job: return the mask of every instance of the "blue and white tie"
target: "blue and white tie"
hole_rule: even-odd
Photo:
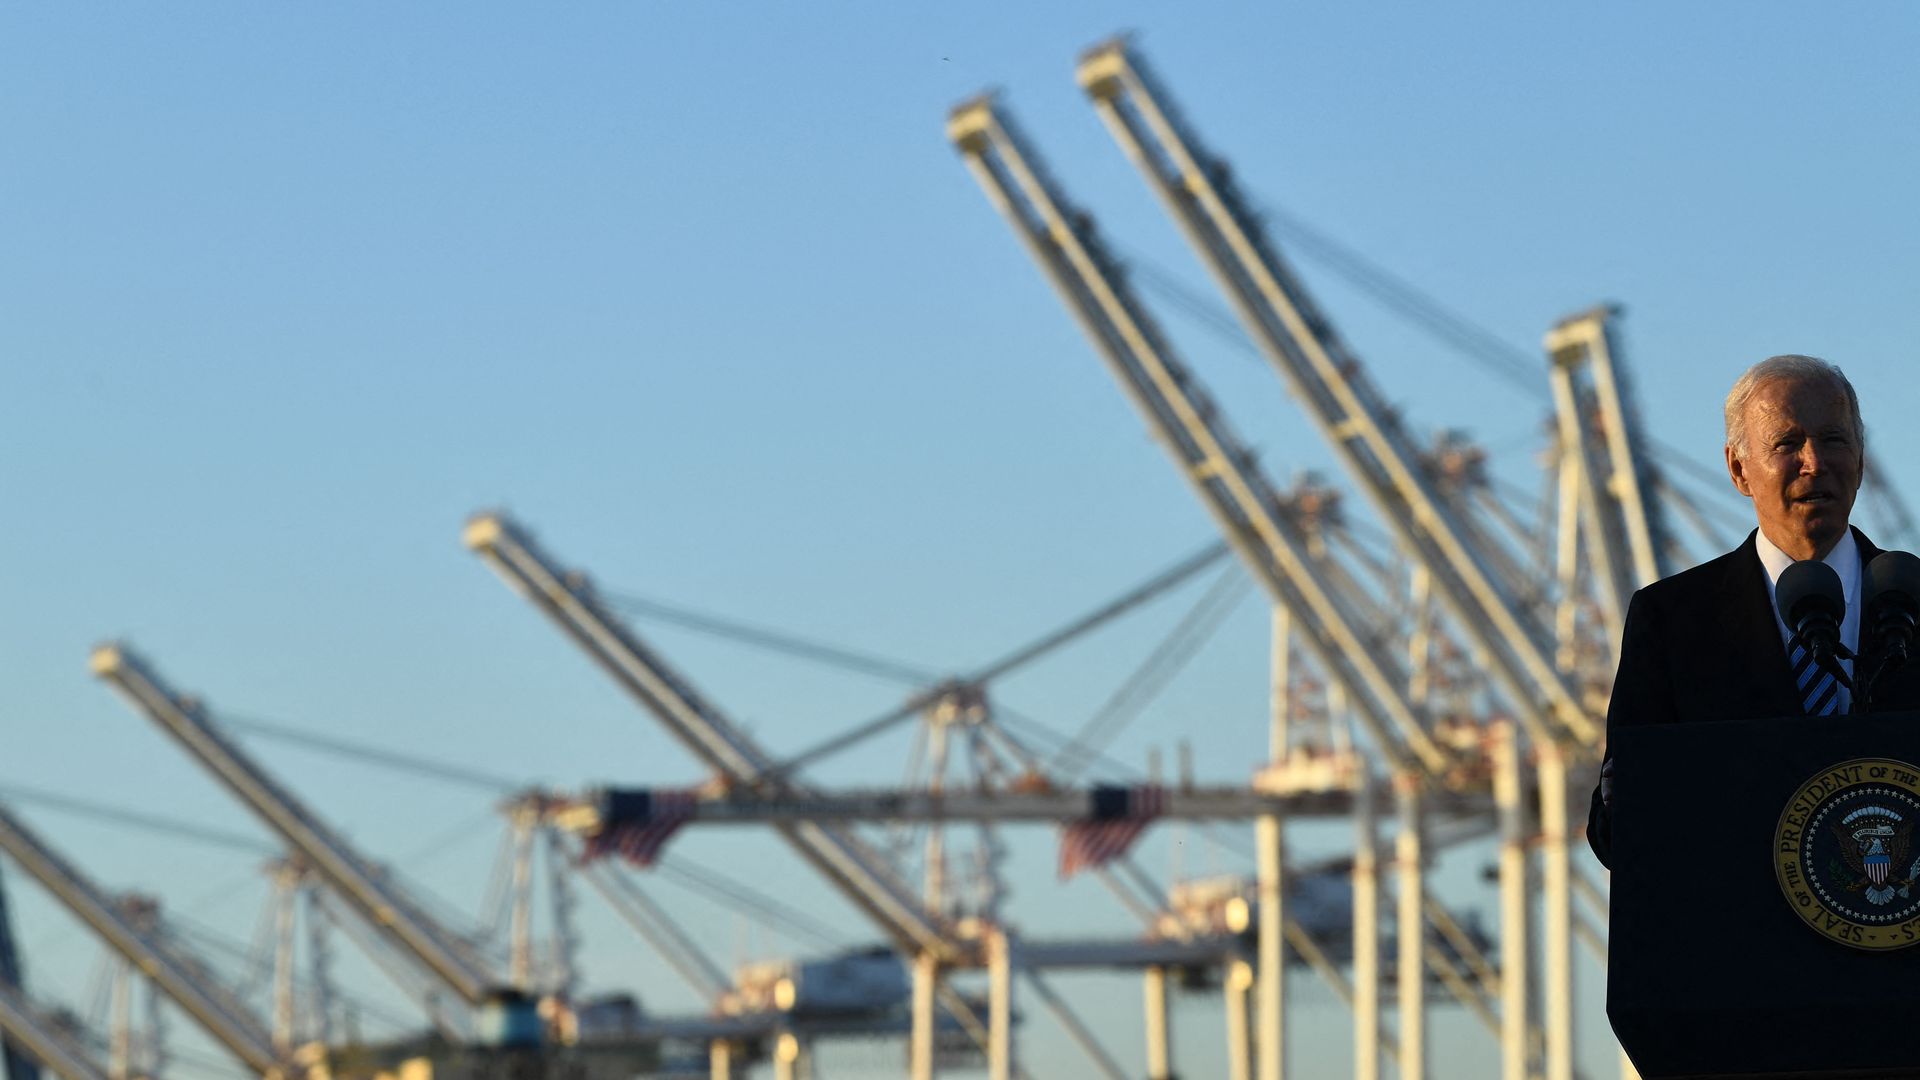
[[[1840,703],[1840,685],[1833,675],[1816,664],[1811,650],[1796,640],[1792,652],[1793,672],[1796,684],[1803,696],[1803,703],[1806,713],[1811,716],[1830,715],[1838,711]]]

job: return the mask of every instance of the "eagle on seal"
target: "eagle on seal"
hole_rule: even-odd
[[[1912,847],[1913,822],[1903,820],[1892,812],[1873,807],[1847,815],[1847,820],[1830,825],[1846,866],[1857,876],[1846,888],[1850,891],[1864,890],[1865,897],[1874,905],[1884,905],[1896,895],[1907,896],[1920,866],[1920,859],[1910,865],[1908,860]]]

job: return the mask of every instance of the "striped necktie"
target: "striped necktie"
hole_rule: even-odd
[[[1831,715],[1838,711],[1840,704],[1840,685],[1833,675],[1818,666],[1810,649],[1796,639],[1793,646],[1792,659],[1795,683],[1802,695],[1805,712],[1811,716]]]

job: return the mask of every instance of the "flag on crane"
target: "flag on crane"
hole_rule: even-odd
[[[1167,791],[1159,785],[1095,786],[1090,792],[1091,816],[1067,823],[1062,836],[1059,871],[1062,881],[1085,869],[1098,868],[1124,855],[1167,806]]]
[[[693,816],[699,797],[694,789],[632,790],[608,790],[600,794],[600,825],[586,840],[582,860],[588,862],[615,855],[640,868],[650,868],[661,855],[668,840]]]

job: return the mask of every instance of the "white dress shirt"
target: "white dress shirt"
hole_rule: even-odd
[[[1850,527],[1822,561],[1834,569],[1841,581],[1846,607],[1845,616],[1841,623],[1841,641],[1846,648],[1855,652],[1859,650],[1861,564],[1858,547]],[[1780,574],[1795,561],[1767,538],[1763,530],[1756,530],[1755,547],[1763,567],[1769,601],[1773,605],[1780,634],[1790,658],[1792,633],[1778,607],[1775,584]],[[1838,691],[1837,711],[1844,713],[1851,708],[1851,692],[1842,685]],[[1843,666],[1851,677],[1853,671],[1853,661],[1842,661]]]

